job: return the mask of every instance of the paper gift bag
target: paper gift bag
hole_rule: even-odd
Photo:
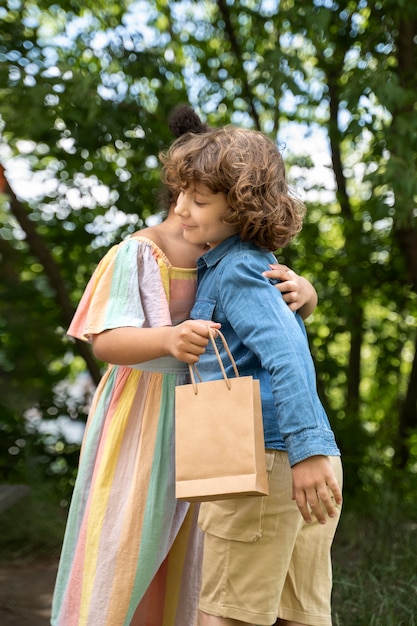
[[[259,381],[250,376],[240,377],[224,336],[218,331],[234,369],[235,377],[227,377],[212,331],[208,331],[219,362],[219,371],[223,375],[222,379],[203,382],[196,367],[190,365],[191,384],[176,387],[175,404],[176,495],[177,499],[202,501],[225,499],[253,495],[268,495],[268,488]],[[196,383],[196,376],[202,381]]]

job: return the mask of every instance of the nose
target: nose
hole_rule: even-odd
[[[187,211],[187,206],[186,195],[182,190],[179,195],[177,199],[176,204],[174,209],[174,213],[180,216],[184,215]]]

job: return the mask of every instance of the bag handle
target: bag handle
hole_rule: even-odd
[[[215,340],[214,330],[210,327],[206,327],[208,328],[209,337],[212,343],[223,377],[229,390],[231,389],[231,384],[229,378],[228,378],[218,349]],[[225,350],[230,360],[236,376],[239,377],[239,373],[234,359],[232,355],[226,340],[223,334],[220,330],[216,330],[216,333],[220,336]],[[197,368],[196,364],[189,364],[189,369],[191,381],[193,386],[194,394],[198,395],[198,386],[195,379],[195,373],[202,383],[202,378]]]

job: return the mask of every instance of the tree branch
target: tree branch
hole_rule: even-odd
[[[241,59],[243,58],[243,52],[237,40],[231,19],[229,5],[223,0],[217,0],[217,4],[223,20],[225,24],[225,33],[226,33],[237,62],[241,63]],[[249,106],[251,115],[253,117],[257,129],[261,130],[260,120],[253,101],[253,97],[245,70],[242,68],[244,79],[242,82],[242,88],[244,97]]]

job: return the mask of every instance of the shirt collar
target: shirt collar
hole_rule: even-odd
[[[211,267],[218,263],[223,257],[227,255],[230,249],[235,245],[236,241],[240,239],[240,235],[233,235],[226,239],[215,247],[216,248],[211,249],[203,255],[197,260],[197,267],[201,267],[204,265],[207,267]]]

